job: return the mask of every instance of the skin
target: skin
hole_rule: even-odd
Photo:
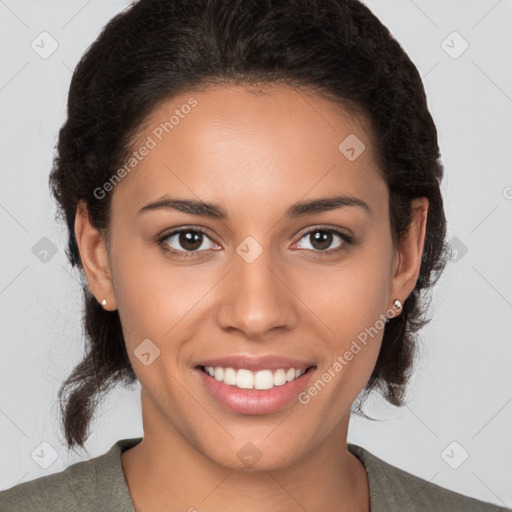
[[[396,249],[392,246],[387,186],[378,171],[370,134],[364,119],[351,115],[318,96],[275,84],[258,93],[242,86],[219,86],[174,97],[152,113],[134,149],[192,95],[199,103],[113,190],[109,241],[91,225],[84,205],[77,209],[75,232],[88,282],[98,301],[107,298],[106,309],[119,311],[130,360],[140,382],[144,435],[142,443],[122,454],[122,467],[137,512],[158,509],[213,511],[323,511],[332,510],[369,511],[368,477],[362,463],[347,450],[347,433],[351,406],[367,382],[376,363],[382,339],[382,329],[306,406],[295,401],[273,414],[243,415],[227,410],[208,394],[193,368],[202,359],[233,354],[278,355],[313,361],[317,367],[309,383],[314,383],[350,346],[353,340],[389,310],[397,297],[403,303],[412,291],[418,278],[424,242],[428,201],[424,198],[414,199],[415,215],[408,233]],[[139,208],[168,194],[220,204],[228,213],[228,219],[219,220],[163,209],[137,215]],[[349,206],[293,219],[284,218],[284,212],[294,202],[347,193],[365,201],[372,211],[369,216],[361,207]],[[169,255],[154,242],[160,236],[182,226],[206,230],[200,249],[189,259]],[[357,243],[348,245],[334,233],[324,247],[315,242],[313,228],[324,226],[350,231]],[[349,134],[355,134],[367,147],[355,161],[349,161],[337,148]],[[249,265],[235,250],[248,235],[261,245],[263,253]],[[160,356],[146,367],[133,352],[144,339],[150,339],[160,350]],[[258,448],[262,458],[251,468],[244,467],[236,453],[250,441]],[[183,254],[189,249],[175,236],[165,242]],[[332,253],[319,256],[318,251],[326,247]]]

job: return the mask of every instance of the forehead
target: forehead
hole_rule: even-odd
[[[138,156],[133,166],[125,165],[128,171],[114,190],[113,201],[133,214],[147,202],[169,194],[226,204],[231,200],[232,206],[254,215],[263,208],[275,209],[277,204],[287,205],[302,199],[340,192],[350,193],[372,203],[388,190],[377,169],[373,146],[365,120],[316,95],[299,91],[288,86],[274,85],[258,89],[234,85],[213,87],[196,92],[182,93],[160,104],[148,118],[131,148]]]

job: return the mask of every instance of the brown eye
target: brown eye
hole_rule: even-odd
[[[202,244],[202,239],[203,235],[199,232],[187,231],[182,231],[176,235],[178,236],[177,240],[179,245],[183,248],[188,251],[194,251],[200,248]]]
[[[159,244],[163,246],[164,249],[172,253],[188,257],[192,255],[187,253],[203,252],[203,250],[211,249],[217,247],[211,240],[205,232],[195,229],[179,229],[181,230],[176,230],[164,236],[159,240]],[[208,239],[211,243],[209,248]],[[216,247],[211,247],[212,245]]]
[[[312,246],[316,249],[321,250],[327,250],[331,246],[333,238],[333,234],[329,232],[325,231],[316,231],[308,235]]]
[[[305,248],[321,254],[329,252],[329,253],[333,253],[343,249],[348,245],[352,243],[351,237],[340,231],[330,228],[317,228],[304,234],[301,239],[309,242],[309,247],[306,246]],[[335,243],[337,238],[342,240],[334,248],[330,247]]]

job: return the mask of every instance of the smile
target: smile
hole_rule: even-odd
[[[212,400],[220,406],[233,412],[245,415],[262,415],[276,412],[298,401],[298,396],[306,387],[310,379],[315,372],[317,366],[310,366],[304,369],[293,368],[261,369],[254,371],[243,368],[235,369],[231,367],[201,365],[195,368],[195,372],[203,389]]]
[[[282,368],[276,370],[264,369],[256,372],[246,369],[240,369],[206,366],[201,369],[216,380],[228,385],[243,389],[267,390],[277,386],[281,386],[302,376],[307,371],[302,369],[290,368],[286,369]]]

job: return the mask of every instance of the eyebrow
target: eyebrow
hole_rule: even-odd
[[[285,217],[290,218],[296,218],[328,211],[345,207],[359,207],[371,217],[372,211],[366,202],[361,199],[348,195],[341,195],[298,202],[290,206],[285,213]],[[154,202],[149,203],[141,208],[137,213],[137,216],[145,212],[162,209],[169,210],[174,210],[193,215],[216,219],[224,220],[228,218],[227,212],[224,208],[217,204],[200,201],[167,197]]]

